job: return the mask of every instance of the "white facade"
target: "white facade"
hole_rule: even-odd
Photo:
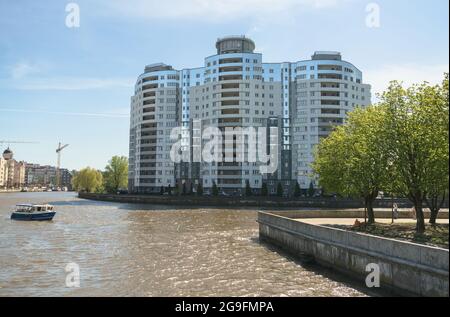
[[[150,64],[136,82],[135,94],[131,99],[130,144],[130,192],[159,192],[161,187],[201,183],[207,191],[215,184],[224,192],[242,191],[248,183],[257,192],[264,182],[273,193],[278,181],[290,192],[296,182],[305,190],[314,179],[310,166],[314,148],[322,138],[328,136],[334,126],[344,123],[348,112],[359,106],[367,106],[371,101],[370,86],[363,83],[362,72],[350,63],[342,60],[339,52],[316,52],[311,59],[292,63],[263,63],[262,55],[254,52],[255,44],[249,38],[232,36],[216,41],[217,54],[205,58],[203,67],[178,71],[164,64]],[[259,171],[259,163],[219,162],[206,163],[202,162],[196,163],[194,156],[198,156],[205,141],[201,141],[201,132],[209,125],[220,129],[275,126],[279,128],[279,166],[276,173],[262,176]],[[174,126],[182,127],[182,148],[190,151],[188,163],[175,164],[169,159],[170,148],[174,141],[169,138],[170,132]]]

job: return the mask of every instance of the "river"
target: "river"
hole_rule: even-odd
[[[350,281],[333,272],[291,257],[268,245],[259,242],[255,210],[218,209],[206,208],[189,209],[92,201],[80,199],[73,193],[0,193],[0,296],[364,296],[369,295],[360,282]],[[55,205],[57,213],[52,222],[22,222],[9,220],[12,207],[18,203],[49,203]],[[66,267],[67,263],[75,263],[80,268],[80,287],[72,288],[66,286]]]

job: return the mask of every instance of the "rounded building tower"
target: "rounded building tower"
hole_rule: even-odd
[[[130,134],[129,169],[129,191],[137,193],[159,193],[162,187],[167,188],[169,184],[173,188],[175,184],[174,173],[174,165],[170,158],[170,150],[172,143],[169,137],[170,131],[177,123],[177,116],[179,77],[178,72],[168,65],[159,63],[146,66],[144,73],[139,76],[135,86],[135,93],[131,100]]]
[[[259,173],[259,165],[255,162],[242,161],[237,159],[241,154],[248,158],[248,154],[244,140],[239,139],[239,129],[265,127],[267,123],[268,109],[269,103],[265,101],[262,61],[262,54],[254,52],[256,46],[252,40],[243,36],[230,36],[216,40],[217,54],[205,58],[203,84],[191,88],[189,97],[190,99],[191,119],[201,122],[202,130],[209,126],[218,127],[224,137],[226,130],[236,130],[232,143],[224,138],[222,142],[223,156],[219,162],[202,163],[197,177],[201,180],[206,191],[210,191],[214,184],[219,188],[221,192],[236,193],[242,193],[248,183],[252,189],[259,190],[262,184],[262,177]]]

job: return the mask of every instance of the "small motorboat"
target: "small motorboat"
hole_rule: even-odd
[[[47,221],[52,220],[56,213],[53,206],[45,204],[46,205],[28,204],[20,204],[15,206],[16,208],[11,215],[11,219],[15,220],[32,221]]]

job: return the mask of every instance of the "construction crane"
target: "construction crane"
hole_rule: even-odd
[[[59,141],[58,148],[56,149],[57,157],[57,168],[56,183],[57,187],[60,187],[60,169],[61,151],[64,149],[69,146],[69,144],[63,145]]]

